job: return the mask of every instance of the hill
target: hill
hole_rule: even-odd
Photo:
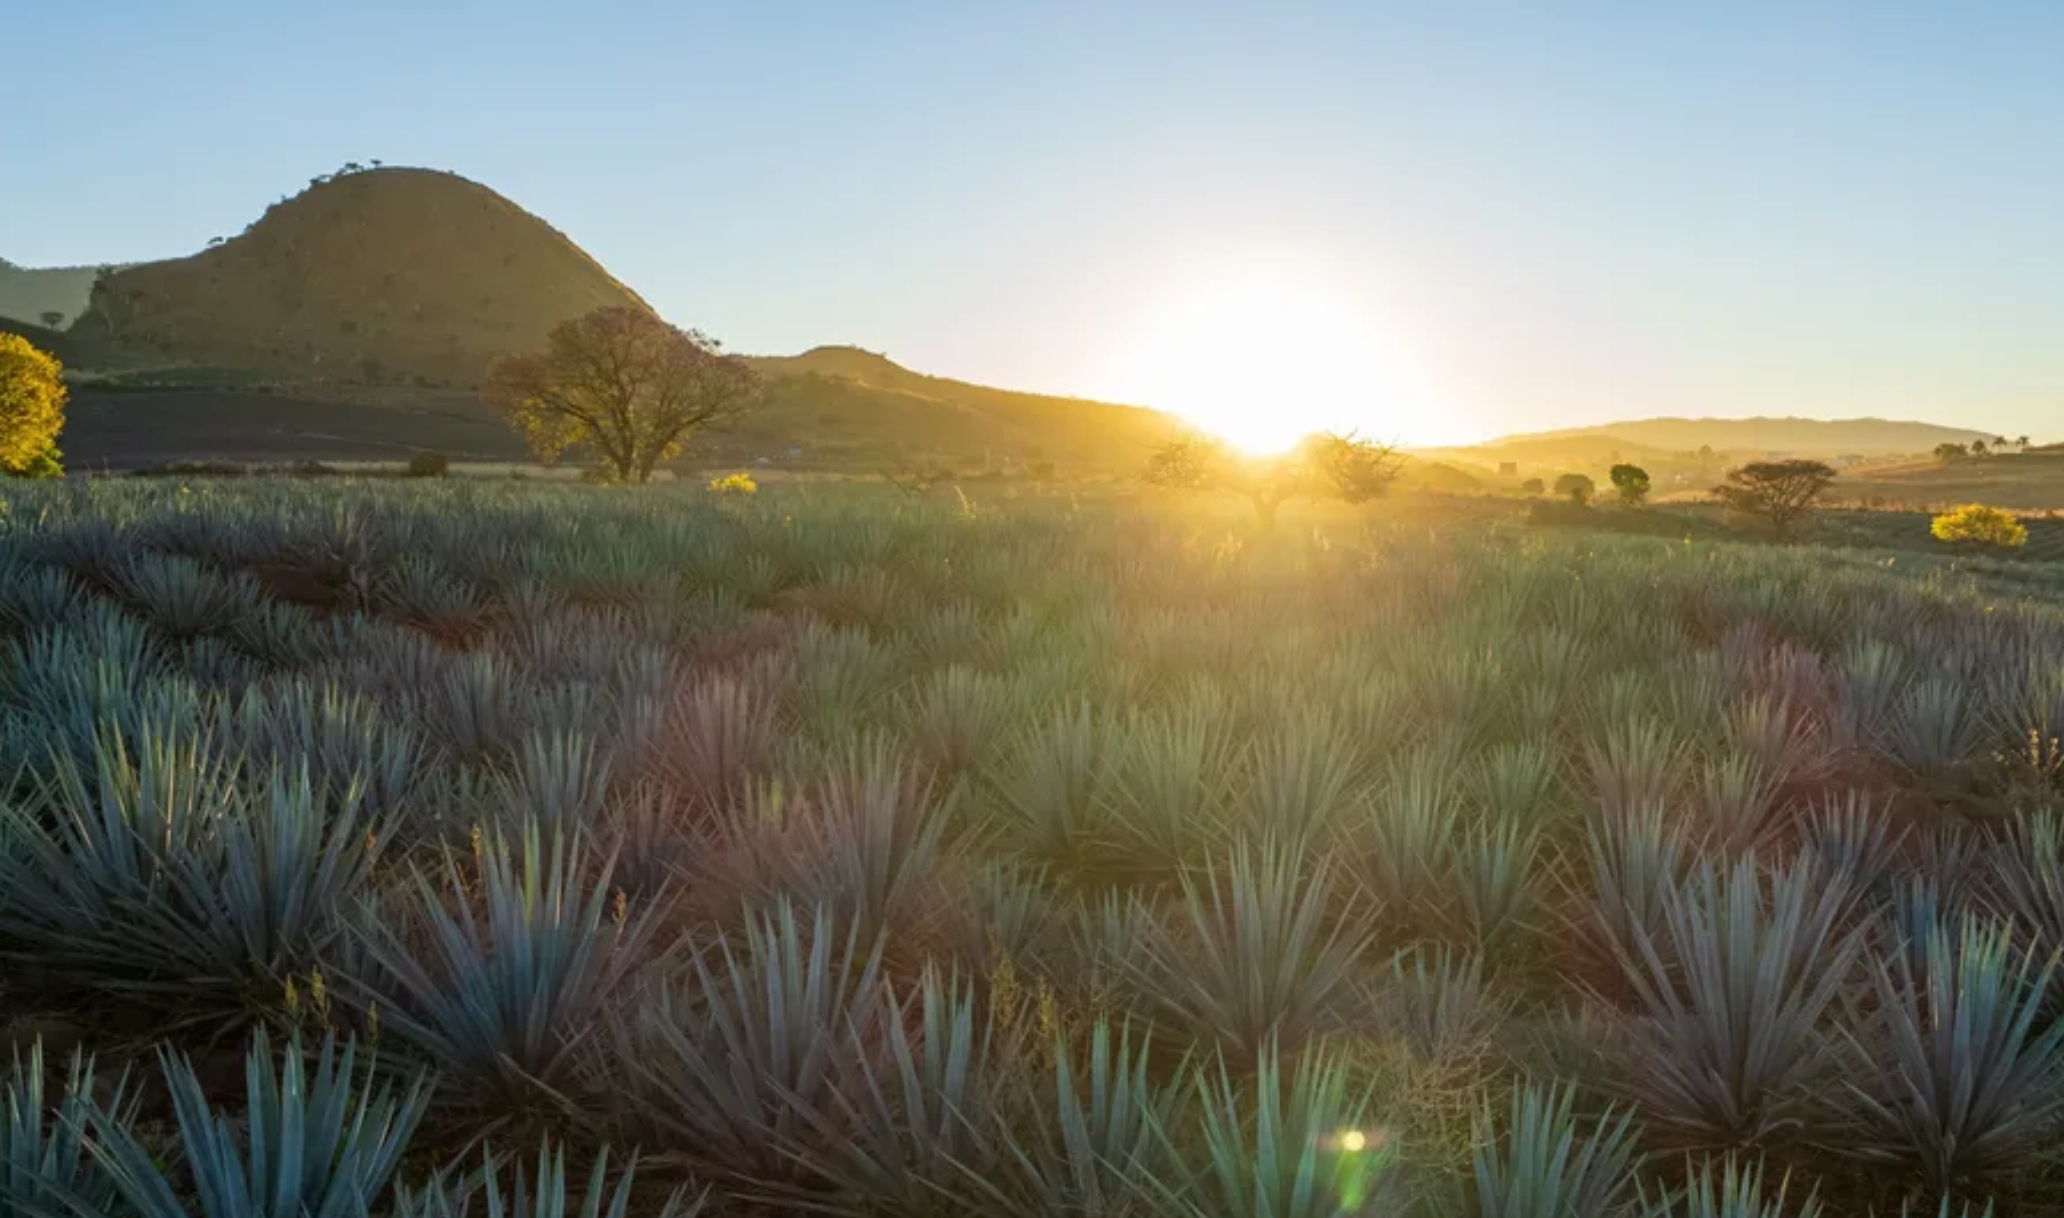
[[[1682,453],[1707,448],[1723,453],[1790,453],[1803,456],[1881,455],[1927,453],[1940,443],[1992,442],[1995,433],[1925,423],[1864,418],[1837,420],[1756,417],[1740,419],[1665,417],[1503,437],[1475,447],[1486,449],[1553,442],[1596,442]]]
[[[475,385],[492,357],[538,343],[554,324],[600,306],[644,304],[569,239],[497,193],[455,174],[421,169],[384,168],[339,174],[271,207],[242,234],[192,256],[119,269],[95,287],[89,308],[70,330],[106,366],[153,364],[217,367],[332,382],[466,386]]]
[[[24,268],[0,258],[0,319],[43,326],[46,313],[61,314],[60,328],[78,318],[87,308],[98,267]]]
[[[726,431],[700,433],[689,448],[688,463],[700,465],[755,465],[875,473],[938,465],[963,471],[1051,463],[1067,471],[1131,472],[1178,428],[1173,419],[1148,409],[1002,390],[919,374],[854,348],[822,348],[793,357],[750,357],[767,384],[765,406]],[[136,379],[120,377],[78,383],[63,446],[78,468],[126,469],[175,461],[395,460],[431,448],[458,459],[502,463],[524,459],[521,441],[472,390],[392,386],[318,386],[227,381],[217,369],[199,380],[152,372],[148,392],[122,388]]]

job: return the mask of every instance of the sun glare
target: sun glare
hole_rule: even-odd
[[[1173,413],[1255,455],[1283,452],[1314,431],[1354,431],[1384,441],[1406,439],[1413,426],[1411,396],[1392,367],[1379,327],[1345,298],[1315,286],[1284,280],[1259,279],[1222,284],[1185,295],[1151,326],[1133,354],[1126,379],[1129,399]]]

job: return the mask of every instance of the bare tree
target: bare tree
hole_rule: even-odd
[[[676,328],[645,309],[608,306],[554,328],[542,351],[501,359],[489,371],[486,395],[492,405],[522,431],[534,455],[550,463],[570,448],[588,445],[598,452],[611,474],[623,481],[645,483],[658,464],[679,454],[693,429],[720,425],[751,409],[759,400],[759,379],[741,358],[720,353],[715,342],[698,332]]]

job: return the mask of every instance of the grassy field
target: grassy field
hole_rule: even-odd
[[[2064,944],[2064,565],[1843,546],[1784,547],[1527,528],[1507,514],[1305,509],[1264,534],[1235,508],[1112,493],[906,496],[889,487],[787,482],[745,499],[560,484],[261,479],[76,481],[0,492],[0,1002],[18,1055],[0,1131],[0,1202],[34,1214],[450,1215],[489,1180],[539,1218],[586,1195],[625,1214],[1315,1216],[2043,1214],[2064,1207],[2064,1025],[2051,964]]]

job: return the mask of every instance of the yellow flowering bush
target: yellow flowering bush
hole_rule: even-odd
[[[757,493],[758,487],[754,479],[748,473],[738,472],[712,479],[707,485],[707,489],[712,493],[720,495],[752,495]]]
[[[66,395],[60,362],[16,334],[0,333],[0,474],[19,476],[53,476],[61,472],[56,440],[63,426]]]
[[[2026,528],[2015,516],[2001,509],[1971,503],[1935,517],[1931,524],[1931,533],[1938,539],[1950,543],[1969,546],[2008,549],[2024,546],[2029,538]]]

